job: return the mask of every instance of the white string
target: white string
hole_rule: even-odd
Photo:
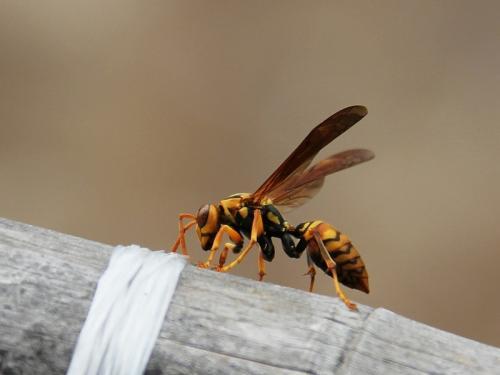
[[[151,251],[132,244],[132,246],[119,246],[114,249],[108,266],[98,283],[97,289],[88,315],[79,337],[67,375],[128,375],[143,374],[162,325],[164,318],[177,284],[178,279],[186,263],[186,258],[177,254]]]

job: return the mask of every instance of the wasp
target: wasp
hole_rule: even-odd
[[[183,213],[179,214],[179,232],[171,251],[176,252],[180,246],[183,254],[187,254],[185,235],[186,231],[194,226],[202,249],[210,252],[206,261],[197,265],[203,268],[210,268],[214,257],[221,245],[225,233],[232,241],[225,243],[219,258],[219,264],[214,268],[220,272],[225,272],[240,264],[255,245],[259,245],[260,249],[258,259],[259,281],[265,276],[265,262],[273,260],[276,252],[271,238],[280,238],[283,249],[289,257],[299,258],[307,247],[308,273],[311,277],[310,290],[312,291],[315,273],[313,264],[325,271],[333,280],[337,294],[349,308],[355,308],[340,289],[339,282],[347,286],[368,292],[368,276],[363,263],[357,251],[346,237],[330,225],[321,221],[307,222],[294,226],[284,219],[281,210],[295,208],[305,203],[319,191],[328,175],[372,159],[374,155],[371,151],[364,149],[353,149],[334,154],[311,166],[312,161],[319,151],[367,115],[367,108],[357,105],[345,108],[337,112],[315,127],[288,157],[264,182],[254,193],[242,193],[232,195],[218,202],[202,205],[196,214]],[[226,265],[226,258],[229,250],[238,255],[235,259]],[[346,264],[346,260],[357,262],[355,267]],[[249,239],[245,246],[244,237]]]

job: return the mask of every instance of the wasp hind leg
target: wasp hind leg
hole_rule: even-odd
[[[321,254],[327,266],[328,271],[332,273],[334,287],[338,296],[350,310],[357,310],[357,306],[349,300],[340,287],[337,274],[335,261],[333,260],[325,246],[321,238],[321,236],[317,231],[313,231],[313,235],[316,241],[319,248]]]
[[[310,277],[310,281],[309,292],[313,292],[315,280],[316,272],[314,265],[310,256],[309,252],[307,252],[307,260],[308,270],[304,275],[304,276],[309,275]]]
[[[192,214],[183,213],[179,215],[179,230],[177,238],[171,250],[172,252],[176,252],[180,244],[183,255],[187,255],[187,249],[185,239],[185,232],[191,227],[196,224],[196,216]],[[193,219],[185,226],[184,225],[183,220],[187,218]]]

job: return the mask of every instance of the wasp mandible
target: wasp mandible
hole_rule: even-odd
[[[218,202],[204,205],[199,209],[196,215],[184,213],[179,215],[179,233],[171,251],[176,252],[180,245],[183,254],[187,254],[185,232],[194,225],[202,248],[210,251],[207,261],[199,264],[200,267],[209,268],[217,251],[220,247],[225,232],[232,242],[225,243],[216,271],[225,272],[239,264],[257,243],[260,248],[258,259],[259,281],[265,276],[265,261],[272,261],[275,253],[272,237],[279,238],[287,255],[298,259],[306,248],[311,279],[310,291],[313,286],[315,273],[313,263],[332,276],[337,294],[350,309],[356,306],[347,299],[338,285],[339,281],[347,286],[356,288],[368,293],[368,276],[363,262],[353,247],[344,255],[343,261],[356,258],[358,272],[336,261],[349,240],[343,235],[343,241],[333,246],[330,232],[340,233],[330,225],[320,221],[309,222],[294,226],[284,219],[278,208],[294,208],[303,204],[314,196],[321,188],[327,175],[353,166],[372,159],[374,155],[371,151],[364,149],[352,149],[332,155],[311,166],[311,162],[320,150],[363,118],[367,113],[367,108],[358,105],[345,108],[337,112],[315,127],[289,156],[265,181],[254,193],[234,194]],[[238,255],[231,263],[225,264],[229,250]],[[244,237],[249,238],[248,244],[244,247]],[[184,219],[192,219],[185,225]],[[297,245],[294,239],[299,239]],[[351,281],[357,278],[357,282]]]

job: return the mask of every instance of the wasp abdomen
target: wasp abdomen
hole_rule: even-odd
[[[337,266],[338,277],[340,282],[349,287],[369,293],[368,274],[364,263],[357,249],[353,246],[350,241],[339,248],[331,249],[325,244]]]
[[[346,286],[369,293],[368,274],[364,263],[358,251],[351,242],[349,238],[332,226],[326,223],[317,221],[306,225],[300,224],[297,228],[305,228],[303,235],[308,241],[308,251],[314,263],[326,273],[330,276],[332,276],[325,261],[321,255],[319,248],[312,235],[312,231],[319,233],[322,241],[330,256],[335,262],[339,281]]]

